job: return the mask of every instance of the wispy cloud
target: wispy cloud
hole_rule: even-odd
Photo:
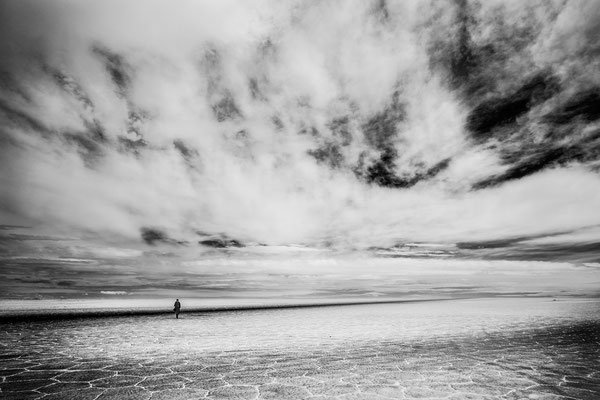
[[[519,246],[555,240],[577,241],[584,227],[600,225],[599,59],[596,22],[600,7],[594,2],[559,1],[513,2],[273,1],[165,2],[76,2],[63,0],[58,2],[4,1],[0,15],[0,166],[0,223],[32,226],[32,234],[83,238],[81,243],[43,245],[9,243],[12,252],[27,254],[34,247],[46,255],[103,259],[138,258],[149,252],[204,257],[222,247],[303,245],[313,249],[364,250],[374,247],[388,248],[411,242],[457,243],[536,236]],[[508,245],[505,256],[518,250]]]

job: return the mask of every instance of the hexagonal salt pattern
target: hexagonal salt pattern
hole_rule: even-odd
[[[232,339],[224,333],[226,329],[244,329],[242,322],[249,322],[241,314],[232,313],[218,319],[225,327],[209,331],[211,314],[184,315],[188,326],[161,316],[62,320],[33,322],[2,323],[0,334],[0,399],[286,399],[531,399],[544,400],[600,398],[600,320],[595,318],[561,321],[534,327],[512,326],[487,331],[485,322],[477,330],[439,335],[420,335],[353,340],[329,338],[309,343],[287,340],[284,331],[279,332],[283,339],[276,343],[271,338],[261,345],[259,338],[249,338],[249,342],[215,344]],[[321,317],[335,318],[335,314],[347,310],[328,308]],[[254,313],[255,318],[277,318],[277,311],[268,313]],[[164,346],[139,346],[154,340],[164,341]],[[198,330],[195,347],[187,328]],[[165,336],[165,325],[175,326],[172,337]],[[129,333],[107,326],[129,326]],[[299,321],[307,314],[297,310]],[[428,328],[440,328],[433,321]],[[215,339],[208,336],[225,335]]]

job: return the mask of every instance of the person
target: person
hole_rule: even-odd
[[[180,303],[179,299],[176,299],[176,302],[174,304],[174,311],[177,319],[180,312],[181,307],[181,303]]]

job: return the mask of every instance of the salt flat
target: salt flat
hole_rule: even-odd
[[[1,398],[36,399],[189,399],[198,398],[221,399],[406,399],[429,398],[454,399],[600,399],[600,302],[594,300],[527,298],[489,299],[296,308],[183,313],[178,321],[170,314],[2,322],[0,334]]]

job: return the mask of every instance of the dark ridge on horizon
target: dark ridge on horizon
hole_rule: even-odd
[[[375,300],[370,301],[326,302],[303,304],[257,305],[249,305],[214,307],[201,307],[185,308],[181,314],[184,319],[186,314],[235,312],[244,311],[278,310],[293,309],[375,305],[444,302],[466,300],[483,300],[509,298],[539,299],[574,298],[600,299],[600,292],[594,293],[561,293],[550,294],[542,292],[528,291],[530,292],[498,292],[464,293],[459,297],[446,297],[415,299]],[[95,319],[117,317],[127,317],[161,315],[173,315],[173,311],[166,307],[163,309],[125,309],[121,310],[109,309],[87,310],[47,310],[43,312],[36,310],[12,311],[0,311],[0,323],[27,322],[79,319]]]
[[[0,311],[0,323],[47,321],[48,320],[61,320],[95,318],[123,317],[140,316],[163,315],[172,315],[173,311],[165,307],[165,309],[151,309],[147,310],[143,309],[115,310],[48,310],[44,312],[35,310],[27,311]],[[423,299],[391,300],[358,301],[352,302],[313,303],[309,304],[255,305],[257,306],[248,305],[217,307],[203,307],[185,308],[181,315],[184,316],[191,313],[209,313],[287,309],[310,308],[332,307],[366,305],[411,303],[445,301],[469,299],[474,298],[471,296],[463,297]],[[537,292],[519,292],[511,295],[526,294],[537,294]]]

